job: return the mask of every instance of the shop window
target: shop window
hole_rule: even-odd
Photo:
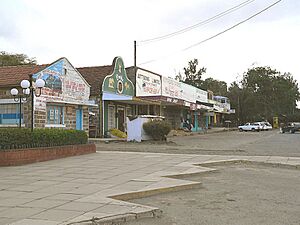
[[[20,115],[19,108],[19,104],[0,104],[0,124],[3,125],[15,125],[19,124],[19,119],[21,115],[22,122],[23,124],[23,113]],[[22,107],[23,108],[23,104]],[[21,110],[23,111],[23,109]]]
[[[113,105],[108,105],[108,130],[116,127],[115,124],[115,116],[116,118],[115,106]]]
[[[64,123],[64,107],[59,105],[47,105],[47,124],[52,125],[63,125]]]
[[[126,110],[126,116],[132,116],[133,115],[132,112],[132,108],[131,107],[127,107]]]

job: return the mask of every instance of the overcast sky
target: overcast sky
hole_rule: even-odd
[[[36,58],[39,64],[52,62],[61,57],[66,57],[75,67],[84,66],[98,66],[111,64],[114,56],[122,56],[126,67],[133,65],[133,41],[137,40],[137,62],[138,66],[169,77],[173,77],[187,65],[188,61],[197,58],[200,66],[207,68],[207,73],[203,78],[212,77],[229,83],[242,77],[243,73],[252,66],[269,66],[282,72],[290,72],[300,82],[299,54],[300,50],[300,0],[283,0],[273,7],[252,19],[229,31],[215,38],[186,50],[186,48],[202,41],[244,20],[275,2],[277,0],[255,0],[246,2],[244,7],[188,32],[161,41],[146,43],[141,41],[175,32],[213,17],[245,1],[245,0],[120,0],[113,1],[89,0],[80,1],[76,0],[0,0],[0,51],[5,51],[11,53],[23,53]],[[151,63],[141,64],[151,60],[156,60]]]

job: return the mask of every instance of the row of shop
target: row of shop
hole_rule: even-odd
[[[198,131],[213,126],[219,126],[224,122],[226,114],[230,113],[230,103],[226,97],[215,96],[209,91],[205,91],[175,80],[141,68],[131,67],[125,68],[124,63],[121,57],[116,57],[110,66],[102,66],[75,68],[66,58],[62,58],[48,65],[36,66],[12,66],[0,68],[0,126],[18,126],[29,127],[32,122],[30,114],[34,112],[33,121],[34,127],[47,127],[85,130],[92,137],[104,137],[112,127],[126,132],[126,126],[127,120],[138,115],[156,115],[163,116],[171,125],[173,129],[183,128]],[[42,78],[46,84],[40,96],[22,96],[25,101],[20,104],[20,99],[13,99],[10,93],[10,88],[17,88],[22,79],[28,79],[31,74],[34,81]],[[31,104],[32,98],[34,104]]]

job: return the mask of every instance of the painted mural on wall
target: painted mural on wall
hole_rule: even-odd
[[[71,65],[67,59],[63,58],[55,62],[45,69],[40,72],[33,75],[34,80],[42,78],[41,79],[45,80],[45,86],[42,90],[42,96],[35,98],[35,109],[42,110],[46,110],[46,103],[52,102],[63,103],[70,103],[83,104],[88,102],[90,93],[90,87],[77,70]]]
[[[105,78],[102,85],[102,90],[103,92],[107,92],[115,94],[120,95],[134,96],[134,86],[127,76],[123,61],[121,57],[116,57],[113,61],[113,65],[114,69],[112,74],[105,77]]]
[[[154,74],[140,69],[138,69],[136,75],[136,96],[160,96],[161,94],[161,80],[160,76]]]
[[[55,92],[62,93],[62,83],[63,65],[63,60],[61,60],[51,65],[39,73],[34,75],[33,78],[38,79],[43,79],[45,82],[45,88],[48,88],[54,90]]]

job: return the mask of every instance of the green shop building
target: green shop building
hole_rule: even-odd
[[[89,120],[90,137],[105,137],[107,133],[110,129],[115,128],[126,132],[126,117],[137,115],[139,114],[139,109],[148,105],[159,104],[157,103],[136,98],[135,93],[134,84],[127,76],[123,61],[121,57],[115,57],[113,61],[112,65],[103,66],[87,67],[77,68],[78,70],[91,86],[90,102],[99,106],[96,108],[90,108],[90,122]]]

